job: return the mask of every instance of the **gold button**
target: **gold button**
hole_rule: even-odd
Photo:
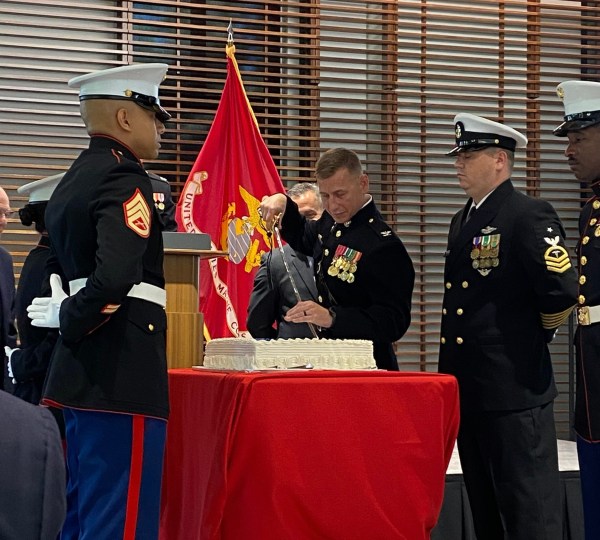
[[[456,338],[456,343],[460,345],[463,344],[463,338],[459,337]]]
[[[443,308],[442,313],[444,315],[448,314],[447,313],[447,309],[445,308]]]
[[[593,226],[594,225],[597,223],[597,218],[592,218],[589,223],[589,224]]]
[[[585,266],[587,263],[587,258],[586,256],[582,256],[580,260],[582,266]]]
[[[148,324],[148,329],[151,331],[155,330],[154,329],[154,325],[152,324]]]
[[[584,295],[579,295],[578,300],[579,304],[585,304],[586,299]]]
[[[462,308],[458,308],[456,314],[457,312],[457,315],[461,316],[463,314],[463,310]]]
[[[462,283],[462,287],[465,289],[468,288],[469,284],[467,281],[463,281]]]
[[[589,241],[589,235],[588,237],[587,235],[583,237],[582,242],[585,246]]]
[[[586,277],[585,275],[581,275],[579,278],[579,283],[582,285],[586,283]]]
[[[324,255],[327,256],[329,255],[329,250],[327,249],[324,250]]]
[[[600,207],[600,201],[596,200],[594,200],[593,204],[593,208],[595,209],[599,209]]]
[[[341,235],[341,231],[340,230],[336,231],[336,232],[335,236],[339,238]]]
[[[368,221],[370,222],[368,223],[373,223],[374,219],[372,218],[371,217]]]
[[[452,286],[451,282],[447,282],[445,285],[446,289],[450,289]]]
[[[446,339],[443,337],[441,337],[441,344],[445,344],[446,343]]]
[[[321,295],[319,295],[318,298],[318,302],[321,303],[323,302],[323,299]]]

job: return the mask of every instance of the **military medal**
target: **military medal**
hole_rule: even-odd
[[[355,279],[354,274],[358,268],[357,264],[362,255],[362,253],[342,245],[338,245],[335,254],[327,271],[328,275],[349,283],[353,283]]]
[[[485,234],[482,236],[474,237],[472,241],[473,246],[470,255],[472,262],[472,268],[478,271],[484,277],[488,275],[492,269],[499,266],[499,249],[501,234]],[[492,232],[496,228],[491,228],[485,232]]]

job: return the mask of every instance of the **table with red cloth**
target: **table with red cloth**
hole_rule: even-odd
[[[302,540],[428,539],[440,512],[444,490],[445,474],[458,430],[459,415],[457,382],[452,376],[433,373],[370,371],[331,371],[303,370],[244,372],[179,369],[169,371],[171,414],[168,426],[162,498],[160,540]]]

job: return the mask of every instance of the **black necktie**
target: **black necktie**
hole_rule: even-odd
[[[472,205],[468,212],[467,216],[463,223],[463,226],[473,217],[476,211],[476,206],[474,205]]]

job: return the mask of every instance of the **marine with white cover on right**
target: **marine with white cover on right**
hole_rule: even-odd
[[[584,513],[585,540],[596,540],[600,538],[600,326],[600,264],[600,82],[570,80],[557,85],[557,93],[564,105],[564,121],[553,131],[556,136],[568,138],[568,143],[565,152],[569,166],[575,177],[585,188],[591,188],[593,194],[581,211],[579,221],[580,238],[577,247],[577,255],[579,276],[579,289],[577,313],[578,325],[575,337],[577,363],[576,368],[576,400],[574,426],[577,436],[577,445]]]

